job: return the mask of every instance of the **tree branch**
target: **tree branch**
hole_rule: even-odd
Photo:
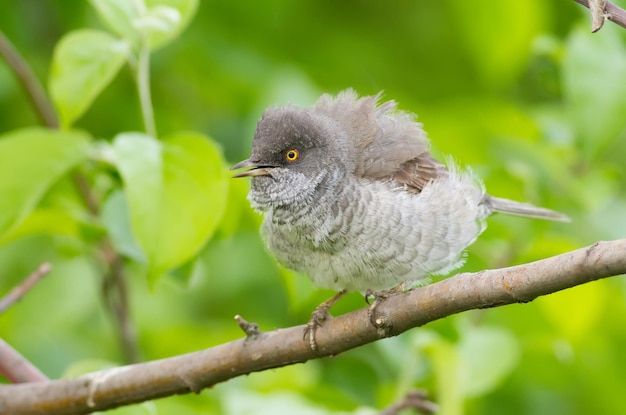
[[[599,242],[589,247],[531,263],[507,268],[460,274],[437,283],[391,297],[377,308],[378,315],[385,323],[385,329],[374,328],[368,320],[366,308],[328,320],[316,333],[318,349],[315,353],[303,338],[304,325],[258,334],[204,350],[175,357],[96,372],[73,379],[18,385],[0,385],[0,413],[28,415],[33,414],[84,414],[175,394],[195,392],[241,375],[302,362],[312,359],[335,355],[382,338],[397,335],[407,330],[465,310],[528,302],[540,296],[606,277],[626,273],[626,239],[608,242]]]
[[[44,374],[7,343],[0,338],[0,375],[4,376],[7,380],[13,383],[32,382],[44,381],[49,379]],[[18,301],[40,281],[52,268],[51,263],[43,263],[34,271],[21,283],[10,291],[7,295],[0,299],[0,314]]]
[[[429,415],[436,414],[439,410],[439,406],[436,404],[428,400],[428,396],[426,392],[421,390],[415,390],[408,393],[401,401],[394,404],[388,408],[382,411],[379,415],[396,415],[406,409],[415,409],[416,411],[425,415]]]
[[[2,313],[13,304],[21,299],[28,291],[34,287],[36,283],[42,279],[52,268],[50,263],[46,262],[42,264],[34,271],[20,284],[11,290],[7,295],[0,299],[0,314]]]
[[[106,274],[104,276],[102,286],[102,292],[105,304],[112,315],[118,332],[121,349],[124,354],[126,363],[138,363],[141,359],[141,354],[137,340],[136,330],[130,316],[130,302],[127,281],[122,257],[115,250],[109,241],[105,240],[101,248],[103,258],[108,267]]]
[[[113,249],[109,239],[105,237],[102,246],[103,256],[108,268],[103,284],[105,301],[115,320],[124,354],[128,363],[133,363],[139,361],[140,353],[133,324],[130,315],[129,297],[125,277],[122,256]],[[7,37],[0,30],[0,53],[19,80],[27,96],[31,101],[36,112],[44,125],[50,128],[58,128],[59,124],[56,112],[44,89],[27,62],[13,46]],[[79,195],[90,213],[97,217],[99,213],[99,203],[92,190],[86,177],[79,172],[72,173],[72,179]]]
[[[623,9],[610,2],[607,1],[605,7],[606,14],[606,18],[624,28],[626,28],[626,10]],[[573,0],[578,3],[590,9],[590,4],[589,0]],[[595,31],[600,30],[601,26],[594,25],[591,30],[595,32]]]
[[[58,128],[58,120],[57,115],[44,89],[30,67],[0,29],[0,53],[19,80],[27,95],[41,120],[44,125],[53,128]]]
[[[0,373],[9,381],[13,383],[40,382],[49,380],[37,367],[36,367],[26,359],[17,351],[2,339],[0,339]]]

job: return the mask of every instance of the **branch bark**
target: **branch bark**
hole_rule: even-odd
[[[431,285],[391,297],[380,305],[377,312],[385,323],[385,329],[377,329],[369,322],[366,308],[328,320],[316,333],[318,349],[315,353],[303,339],[304,325],[262,333],[204,350],[174,357],[96,372],[72,379],[16,385],[0,385],[0,413],[28,415],[33,414],[84,414],[176,394],[195,392],[241,375],[302,362],[312,359],[335,355],[382,338],[397,335],[410,329],[450,315],[471,309],[484,308],[531,301],[537,297],[603,278],[626,273],[626,239],[607,242],[599,242],[589,247],[531,263],[507,268],[460,274]]]
[[[615,23],[624,28],[626,28],[626,10],[623,9],[610,2],[607,1],[605,5],[606,19],[611,21]],[[589,0],[573,0],[576,2],[590,9],[590,4]],[[595,25],[595,23],[592,27],[592,31],[595,32],[599,30],[603,25]]]
[[[48,378],[36,367],[22,356],[21,354],[2,339],[0,339],[0,372],[9,382],[16,383],[39,382],[48,380]]]
[[[0,339],[0,375],[4,376],[9,382],[16,383],[45,381],[49,379],[42,372],[26,359],[21,354],[2,339]],[[50,263],[45,262],[29,275],[26,279],[13,289],[6,295],[0,299],[0,314],[7,310],[11,306],[17,302],[37,284],[53,268]]]

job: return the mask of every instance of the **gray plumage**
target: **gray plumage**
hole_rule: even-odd
[[[249,199],[253,207],[264,214],[262,233],[268,249],[285,266],[307,274],[317,286],[339,290],[379,290],[422,279],[429,275],[446,273],[462,265],[465,250],[485,228],[485,217],[495,212],[553,220],[567,221],[567,217],[557,212],[487,195],[481,181],[468,169],[459,169],[450,161],[447,168],[430,155],[428,139],[413,115],[397,110],[394,100],[378,104],[380,95],[359,98],[353,90],[347,90],[334,97],[325,94],[310,109],[287,106],[269,108],[258,123],[251,156],[232,168],[251,167],[234,177],[252,177]]]

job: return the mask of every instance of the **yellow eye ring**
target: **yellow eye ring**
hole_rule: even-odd
[[[295,149],[290,149],[292,150],[288,150],[285,154],[286,159],[291,162],[295,161],[297,160],[299,156],[299,152]]]

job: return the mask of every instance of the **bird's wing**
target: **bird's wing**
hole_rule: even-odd
[[[378,104],[381,94],[359,98],[355,91],[349,89],[339,93],[336,97],[324,94],[314,106],[314,110],[319,111],[332,118],[342,126],[358,153],[355,175],[376,180],[387,179],[393,180],[413,191],[420,192],[428,182],[447,173],[445,166],[434,159],[429,152],[430,145],[425,133],[413,114],[397,110],[396,102],[392,100]]]
[[[392,179],[400,185],[404,186],[407,190],[420,193],[426,184],[435,179],[447,176],[449,172],[445,165],[434,159],[428,151],[413,159],[409,160],[402,164],[400,168],[392,174]]]

